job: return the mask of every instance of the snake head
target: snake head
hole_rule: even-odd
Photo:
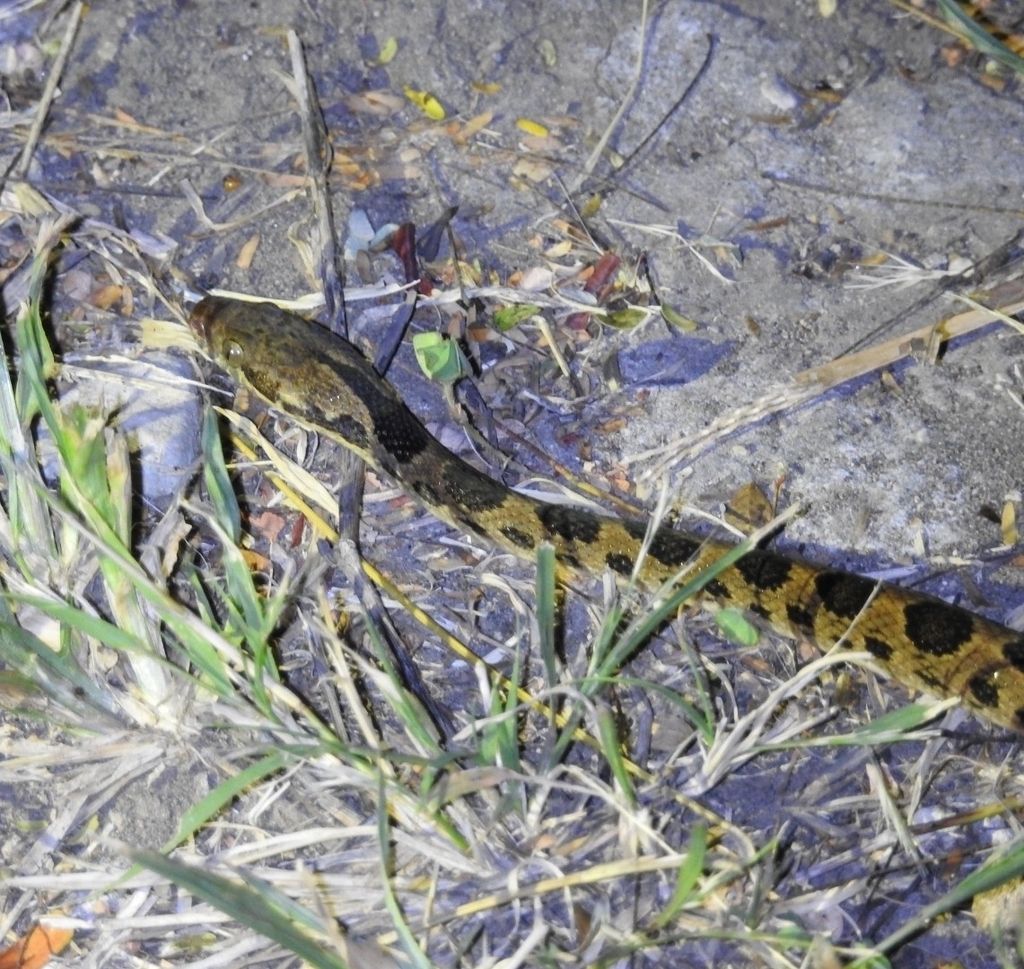
[[[226,311],[233,305],[233,301],[213,296],[205,296],[193,309],[189,318],[189,325],[201,343],[209,348],[214,337],[212,324],[218,315]]]

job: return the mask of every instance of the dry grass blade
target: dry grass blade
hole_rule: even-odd
[[[892,365],[906,357],[921,355],[932,361],[945,342],[1024,311],[1024,301],[1018,293],[990,308],[971,303],[975,308],[932,325],[922,327],[869,348],[797,373],[785,383],[758,399],[716,419],[699,432],[681,437],[658,448],[628,456],[625,463],[648,465],[639,478],[649,483],[661,479],[674,467],[697,456],[721,441],[754,425],[767,416],[801,405],[867,373]],[[1005,298],[1008,292],[1003,288],[1000,294]]]

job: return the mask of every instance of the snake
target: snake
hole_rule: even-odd
[[[192,310],[188,323],[212,362],[280,414],[348,448],[419,501],[437,518],[522,558],[533,560],[543,542],[552,545],[561,574],[596,577],[609,570],[620,580],[653,589],[707,572],[732,546],[727,542],[681,531],[663,523],[651,530],[646,520],[615,517],[522,495],[485,474],[440,444],[355,346],[321,325],[271,304],[206,295]],[[942,698],[953,698],[995,725],[1024,733],[1024,634],[931,595],[834,568],[819,566],[756,546],[706,582],[700,594],[707,600],[743,610],[784,637],[808,639],[824,651],[835,646],[869,654],[875,664],[904,687]]]

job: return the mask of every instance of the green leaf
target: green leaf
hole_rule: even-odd
[[[457,342],[437,332],[417,334],[413,337],[413,347],[418,363],[425,374],[432,380],[443,383],[453,383],[462,377],[471,373],[471,369]]]
[[[721,631],[731,642],[744,647],[753,647],[759,642],[759,633],[756,627],[749,622],[741,610],[729,608],[716,611],[714,615],[715,623]]]
[[[223,453],[217,421],[212,409],[207,408],[204,414],[202,432],[202,447],[205,460],[203,469],[204,481],[211,501],[214,507],[217,522],[236,546],[241,539],[241,516],[237,500],[228,473]]]
[[[558,684],[555,632],[556,620],[556,562],[554,548],[550,543],[544,542],[538,550],[536,587],[537,593],[537,617],[540,639],[540,650],[545,668],[546,686],[553,690]]]
[[[519,324],[540,312],[540,307],[533,304],[518,304],[503,307],[495,312],[492,317],[492,323],[499,332],[505,332],[512,329]]]
[[[597,709],[597,727],[602,751],[611,769],[617,784],[630,808],[635,809],[637,805],[636,793],[622,754],[622,744],[618,734],[618,729],[615,716],[606,704],[600,703]]]
[[[698,323],[694,320],[684,316],[667,304],[662,303],[660,307],[662,317],[666,322],[684,332],[694,332],[698,327]]]
[[[623,330],[633,328],[644,322],[650,314],[647,310],[636,308],[629,308],[609,313],[600,318],[601,322],[614,328]]]
[[[406,919],[393,889],[392,880],[391,836],[389,828],[388,805],[384,774],[380,773],[377,802],[377,818],[381,883],[384,891],[385,907],[389,913],[399,939],[414,969],[431,969],[429,960],[418,943]]]
[[[244,769],[233,777],[218,785],[196,804],[186,811],[179,821],[177,832],[173,838],[162,846],[161,851],[166,853],[171,851],[191,836],[248,788],[267,777],[279,772],[285,765],[285,757],[281,752],[275,751]]]

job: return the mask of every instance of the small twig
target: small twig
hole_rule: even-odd
[[[581,174],[575,179],[571,187],[573,193],[579,190],[586,178],[592,174],[622,118],[634,98],[642,77],[647,24],[648,0],[642,0],[640,27],[640,43],[633,77],[628,90],[617,110],[583,167]]]
[[[275,208],[289,202],[300,194],[301,190],[297,189],[290,190],[277,199],[258,209],[250,212],[238,219],[227,222],[213,222],[206,213],[202,200],[188,179],[182,179],[178,184],[186,200],[204,226],[212,231],[218,232],[233,230],[256,220]]]
[[[312,244],[320,257],[319,267],[329,324],[333,331],[347,338],[347,328],[342,271],[337,244],[334,217],[327,184],[333,153],[316,93],[309,78],[300,41],[294,30],[287,34],[292,65],[292,92],[299,105],[302,124],[310,199],[315,219]]]
[[[1011,313],[1021,311],[1019,306],[1016,310],[1012,307],[993,309],[984,306],[972,298],[963,294],[949,294],[950,298],[962,302],[981,313],[1001,321],[1024,336],[1024,324],[1012,317]]]
[[[14,170],[15,175],[19,178],[24,178],[27,172],[51,104],[55,96],[58,84],[65,68],[80,21],[84,4],[81,0],[77,0],[71,12],[70,19],[39,104],[38,109],[20,158]]]
[[[707,71],[710,65],[715,48],[715,37],[709,33],[707,37],[708,45],[704,58],[697,70],[692,76],[684,90],[643,139],[622,161],[615,173],[618,176],[630,166],[665,126],[686,100]]]

